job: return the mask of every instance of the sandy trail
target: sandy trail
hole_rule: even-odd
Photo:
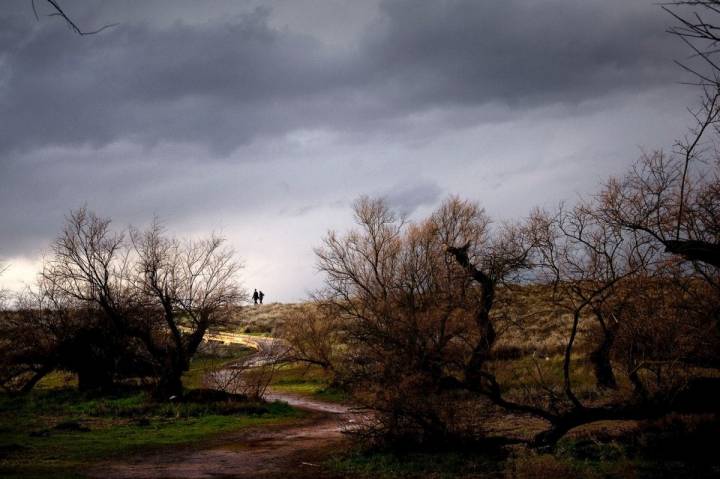
[[[193,479],[227,477],[275,478],[326,478],[337,477],[317,464],[346,442],[342,431],[355,425],[360,416],[345,406],[292,395],[271,392],[265,395],[268,401],[280,400],[310,413],[308,418],[289,424],[250,428],[197,444],[168,448],[156,452],[130,457],[123,461],[106,463],[95,466],[87,472],[90,477],[114,479],[137,478],[159,479],[164,478]],[[267,339],[258,341],[264,343]]]

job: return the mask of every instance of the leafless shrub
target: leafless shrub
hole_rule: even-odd
[[[517,226],[503,224],[491,232],[489,219],[478,205],[452,197],[426,220],[410,224],[393,213],[382,200],[362,198],[355,205],[357,229],[342,235],[330,231],[317,251],[319,269],[326,274],[326,288],[316,296],[316,315],[295,320],[286,336],[291,344],[291,352],[301,359],[331,368],[340,381],[355,392],[356,401],[378,412],[375,425],[389,439],[433,440],[455,434],[463,428],[457,419],[456,403],[449,398],[463,394],[446,385],[467,377],[476,365],[489,360],[495,332],[488,315],[495,292],[476,288],[463,267],[447,255],[448,246],[463,244],[459,253],[482,263],[486,269],[488,282],[494,284],[511,276],[524,260],[524,236]]]
[[[342,324],[342,318],[334,312],[332,308],[322,306],[321,301],[312,308],[306,308],[305,312],[292,314],[288,316],[279,331],[279,336],[286,341],[288,346],[287,355],[288,360],[317,365],[333,375],[337,379],[339,372],[337,368],[341,367],[345,341],[344,337],[345,329]]]
[[[242,361],[220,367],[206,376],[205,383],[207,387],[228,393],[240,395],[252,399],[259,400],[263,398],[276,373],[279,366],[286,361],[287,346],[280,340],[263,341],[263,346],[257,353]]]

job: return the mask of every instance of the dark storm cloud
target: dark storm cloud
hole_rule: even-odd
[[[473,104],[497,101],[525,109],[542,102],[572,103],[597,97],[619,89],[643,89],[659,83],[677,80],[678,72],[671,62],[684,52],[679,42],[665,33],[666,16],[658,7],[642,2],[612,1],[529,1],[507,0],[500,2],[454,0],[435,2],[417,2],[409,0],[382,3],[383,19],[374,29],[375,35],[369,38],[365,51],[373,81],[397,101],[401,99],[411,109],[450,103]]]
[[[573,103],[627,88],[640,90],[678,77],[671,63],[677,42],[664,33],[665,16],[649,3],[641,9],[618,2],[488,2],[466,1],[421,2],[401,0],[382,3],[380,19],[349,50],[333,51],[307,35],[269,27],[270,10],[264,9],[223,21],[192,25],[178,23],[162,29],[146,24],[124,24],[91,37],[72,36],[61,23],[46,21],[34,25],[32,17],[16,14],[0,17],[0,105],[3,123],[0,133],[0,150],[5,151],[51,145],[102,145],[121,139],[152,145],[166,140],[200,143],[221,156],[257,137],[279,135],[298,128],[336,128],[347,131],[387,131],[388,123],[431,108],[504,103],[521,110],[546,102]]]
[[[166,140],[204,143],[215,149],[224,150],[246,141],[259,132],[286,131],[299,117],[292,110],[294,100],[312,94],[330,73],[322,70],[333,63],[319,58],[319,46],[308,37],[272,31],[266,26],[267,10],[258,10],[230,24],[194,26],[179,25],[158,31],[142,25],[123,25],[91,37],[72,36],[60,25],[27,26],[26,38],[3,47],[5,80],[2,107],[3,117],[11,119],[0,132],[0,145],[6,149],[12,147],[26,148],[57,144],[82,144],[101,145],[119,139],[128,139],[148,143]]]

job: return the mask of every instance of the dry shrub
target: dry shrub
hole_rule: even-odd
[[[208,374],[205,379],[205,384],[209,388],[232,394],[241,395],[251,399],[262,399],[279,367],[285,360],[285,353],[287,349],[279,340],[263,342],[264,346],[256,353],[243,361],[220,367]]]
[[[342,363],[341,356],[344,351],[343,345],[345,341],[344,335],[345,331],[341,317],[333,312],[331,308],[325,308],[319,305],[314,306],[305,308],[300,312],[294,312],[287,316],[283,324],[279,329],[279,336],[287,341],[288,347],[286,354],[288,360],[297,361],[320,366],[327,372],[331,373],[336,382],[338,370]]]
[[[488,217],[478,205],[452,197],[427,219],[417,223],[408,223],[393,213],[382,200],[361,199],[354,205],[358,228],[342,235],[329,231],[321,248],[316,249],[319,269],[326,274],[326,288],[316,296],[317,314],[294,318],[285,333],[298,359],[332,369],[339,381],[353,391],[359,403],[376,411],[376,422],[369,432],[398,443],[445,441],[454,436],[465,436],[472,427],[468,427],[469,418],[459,408],[458,389],[447,385],[465,380],[467,371],[477,371],[488,356],[496,335],[488,317],[493,292],[475,286],[474,281],[448,252],[457,244],[468,258],[483,265],[494,282],[510,273],[523,256],[517,252],[522,235],[510,226],[502,226],[491,236]]]
[[[240,364],[236,364],[215,370],[208,374],[205,380],[205,384],[209,388],[230,394],[243,396],[252,399],[259,399],[263,397],[275,373],[275,368],[269,365],[248,367]]]

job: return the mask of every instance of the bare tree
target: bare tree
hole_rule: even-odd
[[[316,251],[319,269],[326,275],[326,288],[316,300],[323,312],[320,318],[336,318],[336,336],[343,344],[330,355],[341,381],[356,392],[357,400],[378,411],[379,431],[391,438],[410,437],[416,440],[434,440],[458,433],[465,427],[452,396],[459,390],[458,384],[479,384],[495,338],[495,331],[489,313],[494,300],[495,286],[521,267],[524,258],[523,237],[515,227],[503,224],[491,233],[489,219],[477,204],[450,197],[431,217],[417,223],[408,223],[393,213],[383,201],[362,197],[355,205],[356,229],[342,235],[330,232]],[[460,266],[447,253],[448,245],[463,244],[454,254],[483,264],[482,278],[487,280],[488,288],[477,288],[465,270],[471,265]],[[301,342],[295,348],[307,347]]]
[[[41,280],[38,285],[19,294],[14,308],[3,316],[0,322],[0,341],[7,342],[8,347],[1,350],[2,384],[6,389],[27,392],[46,375],[56,369],[77,373],[78,385],[81,390],[94,389],[109,390],[115,379],[129,372],[137,375],[147,363],[136,343],[119,333],[105,315],[95,305],[80,301],[54,289],[52,284]]]
[[[699,84],[716,91],[719,82],[720,64],[717,60],[718,48],[717,48],[720,37],[717,26],[720,19],[720,0],[679,0],[662,3],[662,8],[675,19],[676,24],[668,28],[668,32],[680,38],[693,53],[689,61],[677,61],[680,66],[695,76]]]
[[[718,342],[718,335],[702,325],[709,315],[716,316],[717,300],[709,300],[701,307],[695,304],[691,290],[697,288],[699,279],[680,263],[666,261],[657,242],[641,232],[626,230],[607,219],[602,212],[602,204],[583,203],[570,210],[562,209],[554,215],[536,212],[525,229],[531,237],[531,248],[525,261],[533,267],[527,276],[530,281],[551,285],[553,303],[572,313],[572,321],[563,356],[562,383],[559,388],[547,383],[543,389],[546,402],[532,396],[528,402],[511,399],[490,369],[479,369],[477,382],[458,381],[456,386],[485,396],[495,404],[509,411],[531,414],[549,421],[551,427],[536,437],[535,445],[552,445],[569,430],[580,425],[602,420],[651,418],[665,414],[676,406],[674,399],[690,383],[689,375],[694,366],[708,360],[697,355],[699,351]],[[611,359],[617,360],[633,386],[635,392],[627,398],[620,394],[604,397],[602,401],[577,395],[571,382],[580,323],[590,318],[601,329],[601,339],[587,357],[593,364],[598,385],[611,388],[617,385]],[[483,288],[489,275],[462,256],[462,249],[448,248],[449,252]]]
[[[611,179],[602,194],[607,215],[617,224],[629,229],[643,232],[661,243],[668,252],[691,260],[720,268],[720,239],[717,234],[720,217],[717,205],[718,176],[715,161],[710,161],[711,167],[706,166],[706,152],[715,150],[714,140],[706,138],[711,134],[717,135],[720,116],[720,63],[717,58],[719,37],[720,4],[719,0],[695,0],[691,1],[673,1],[662,4],[662,8],[671,15],[676,22],[668,31],[682,40],[692,52],[690,60],[677,63],[695,76],[704,93],[701,105],[695,111],[691,110],[694,122],[687,135],[676,143],[674,154],[669,157],[659,151],[646,156],[623,179]]]
[[[30,328],[23,314],[24,302],[21,296],[15,311],[7,311],[7,292],[0,289],[0,387],[7,391],[23,391],[31,389],[41,378],[55,367],[55,359],[52,346],[48,347],[48,337],[34,324]],[[0,265],[0,274],[6,269]]]
[[[529,267],[528,256],[531,250],[533,238],[528,234],[526,229],[517,225],[507,224],[490,239],[484,231],[483,241],[475,244],[471,241],[467,241],[460,247],[452,245],[460,238],[448,237],[445,249],[465,271],[468,277],[477,282],[480,287],[480,307],[475,317],[475,321],[482,334],[478,341],[474,344],[472,354],[465,368],[462,387],[473,390],[479,388],[481,383],[491,376],[484,366],[491,356],[496,337],[491,313],[496,301],[496,291],[498,284],[504,284],[517,273]],[[441,217],[455,217],[446,203],[434,216],[436,222]]]
[[[664,254],[664,245],[645,230],[628,228],[609,214],[605,195],[550,214],[536,211],[524,224],[504,224],[493,228],[482,210],[475,204],[452,197],[425,221],[410,224],[397,217],[382,201],[363,198],[354,205],[358,228],[343,235],[330,232],[316,252],[327,286],[315,303],[326,310],[298,335],[288,337],[301,360],[331,365],[362,403],[378,411],[380,431],[393,437],[409,435],[429,440],[478,429],[466,421],[481,420],[482,413],[458,422],[459,401],[472,401],[477,412],[484,400],[512,413],[528,414],[547,420],[551,426],[535,438],[535,445],[552,445],[570,429],[600,420],[656,418],[679,406],[676,399],[692,389],[693,378],[702,377],[697,365],[714,364],[707,351],[717,349],[720,337],[711,326],[718,310],[717,294],[708,296],[713,284],[681,257]],[[522,397],[499,381],[495,352],[498,297],[512,302],[513,290],[528,284],[544,287],[556,311],[569,312],[572,319],[562,356],[562,376],[559,384],[546,383],[541,395]],[[573,383],[576,369],[587,360],[592,364],[598,391],[579,395]],[[693,186],[687,190],[686,218],[695,218],[699,196]],[[672,220],[657,223],[675,232],[677,215],[659,215]],[[342,345],[334,347],[312,337],[318,331]],[[707,228],[695,219],[698,233],[706,234]],[[579,334],[584,334],[584,350],[577,349]]]
[[[43,271],[43,280],[58,295],[100,312],[112,328],[110,332],[138,344],[152,360],[158,381],[157,394],[162,397],[182,394],[181,378],[209,327],[219,324],[242,296],[235,279],[241,265],[233,259],[233,252],[222,247],[223,240],[216,238],[186,242],[165,237],[159,223],[155,222],[147,231],[132,230],[129,236],[123,231],[112,232],[109,221],[82,208],[71,213],[63,232],[53,244],[51,257]]]
[[[207,239],[192,241],[182,241],[164,236],[161,226],[157,220],[145,231],[133,230],[131,234],[132,242],[137,259],[135,265],[134,286],[143,306],[143,318],[151,340],[147,346],[150,352],[158,360],[160,378],[159,393],[167,395],[178,395],[182,393],[181,375],[189,368],[190,360],[197,350],[209,328],[220,324],[229,317],[230,311],[244,297],[235,280],[241,266],[234,258],[234,251],[223,247],[223,239],[214,236]]]
[[[44,0],[44,3],[49,6],[51,12],[46,15],[48,16],[61,18],[73,32],[81,36],[97,34],[107,29],[117,25],[118,24],[108,24],[91,31],[82,30],[70,16],[65,11],[58,0]],[[36,0],[32,0],[30,1],[36,20],[39,20],[40,16],[37,7]]]
[[[604,214],[608,220],[620,227],[645,234],[662,245],[668,253],[676,254],[688,260],[709,265],[715,268],[720,267],[720,208],[718,204],[719,181],[717,165],[703,166],[693,173],[688,166],[692,157],[675,158],[656,152],[642,158],[625,177],[610,179],[600,195]]]
[[[95,332],[99,340],[104,336],[123,338],[133,338],[147,344],[150,338],[134,319],[138,316],[139,302],[132,283],[130,258],[124,233],[111,232],[109,219],[98,217],[84,207],[70,213],[62,232],[51,245],[51,257],[45,262],[41,275],[41,291],[36,302],[44,302],[45,293],[50,293],[49,302],[60,310],[65,309],[95,311],[100,317],[101,329]],[[97,360],[94,374],[88,374],[88,387],[110,388],[114,370],[108,365],[118,358],[107,358],[107,362]]]
[[[536,275],[539,281],[552,284],[553,302],[572,314],[573,324],[564,357],[565,396],[574,403],[578,403],[570,384],[570,363],[576,335],[582,316],[589,316],[595,321],[600,332],[600,338],[589,357],[599,386],[615,389],[617,384],[610,360],[611,351],[619,325],[618,318],[632,299],[633,289],[627,286],[634,276],[648,271],[652,262],[657,261],[657,249],[654,244],[643,236],[625,232],[621,229],[604,221],[599,217],[592,204],[581,203],[571,209],[561,206],[555,214],[536,212],[531,220],[537,226],[533,229],[540,235],[536,238],[534,254]]]

